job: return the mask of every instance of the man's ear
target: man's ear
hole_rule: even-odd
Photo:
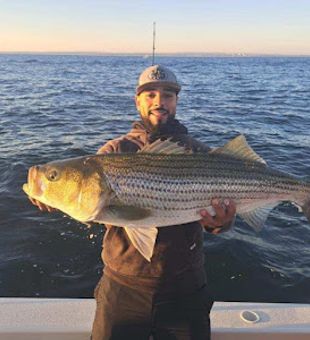
[[[140,100],[139,95],[135,95],[135,102],[137,110],[140,111]]]

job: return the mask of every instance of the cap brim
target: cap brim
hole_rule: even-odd
[[[138,95],[142,92],[146,90],[148,90],[160,87],[164,87],[170,89],[178,94],[181,89],[181,86],[173,82],[155,81],[147,83],[146,83],[137,87],[136,90],[136,94]]]

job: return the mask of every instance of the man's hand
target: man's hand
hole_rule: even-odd
[[[235,204],[232,200],[226,199],[222,200],[218,199],[212,199],[211,204],[214,210],[215,214],[213,217],[205,208],[200,211],[202,218],[200,221],[201,225],[205,228],[205,230],[213,234],[218,234],[225,231],[229,230],[233,224],[235,217],[236,212],[236,208]]]
[[[57,211],[57,209],[56,209],[44,204],[41,202],[33,198],[29,197],[28,197],[32,203],[33,204],[38,207],[41,211],[46,211],[50,212]]]

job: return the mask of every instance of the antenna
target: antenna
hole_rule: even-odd
[[[155,61],[155,46],[156,30],[156,22],[153,22],[153,46],[152,61],[152,66],[154,65]]]

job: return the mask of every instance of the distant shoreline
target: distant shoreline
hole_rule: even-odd
[[[52,55],[87,56],[120,56],[137,57],[150,58],[153,56],[149,53],[114,53],[92,52],[53,52],[19,51],[0,51],[0,55]],[[296,54],[297,55],[287,54],[257,54],[235,53],[183,53],[157,53],[155,57],[175,57],[179,58],[186,57],[245,57],[294,57],[310,57],[310,55]]]

